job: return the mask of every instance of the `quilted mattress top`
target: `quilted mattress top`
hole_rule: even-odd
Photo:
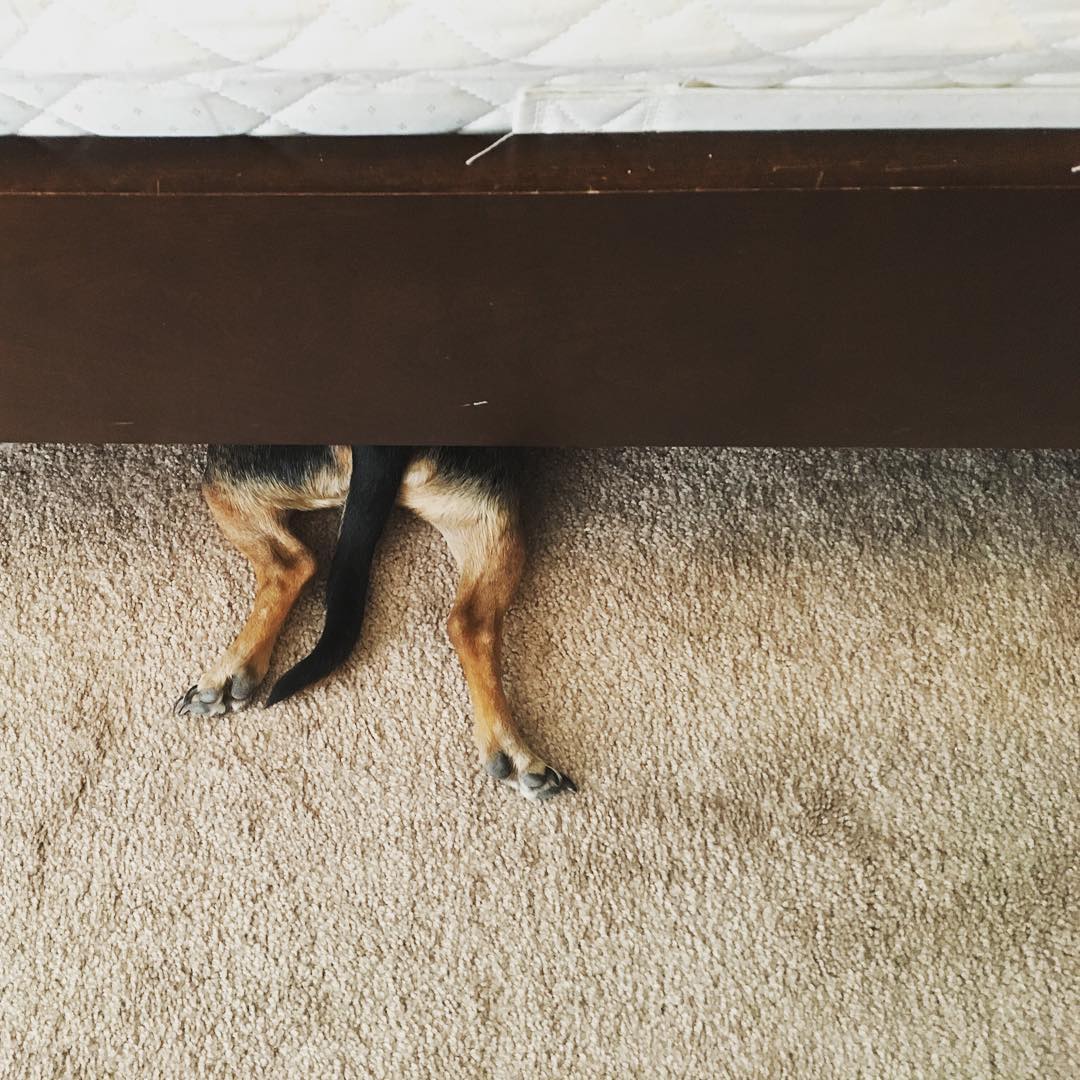
[[[407,134],[450,132],[608,131],[889,127],[1080,127],[1080,0],[0,0],[0,132],[32,135]]]

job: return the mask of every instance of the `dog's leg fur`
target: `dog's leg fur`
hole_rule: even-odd
[[[313,555],[287,528],[288,510],[340,503],[341,494],[333,477],[339,463],[325,448],[285,448],[281,461],[267,461],[255,456],[252,448],[212,448],[202,494],[223,534],[249,559],[255,572],[256,592],[251,614],[241,632],[219,659],[175,705],[179,715],[218,715],[247,705],[268,671],[271,653],[289,611],[317,568]]]
[[[262,503],[247,493],[207,484],[203,495],[223,534],[249,559],[255,572],[256,590],[251,614],[234,642],[177,704],[180,714],[214,715],[230,711],[246,704],[267,673],[272,651],[287,616],[306,583],[315,574],[316,561],[309,551],[286,527],[286,511]]]
[[[405,475],[401,500],[442,533],[462,573],[447,628],[465,675],[474,711],[474,737],[483,766],[489,774],[517,788],[527,798],[543,801],[574,785],[534,753],[522,736],[512,716],[501,682],[500,661],[503,621],[522,572],[526,556],[516,500],[504,476],[460,473],[455,467],[454,452],[443,449],[434,457],[421,457]]]

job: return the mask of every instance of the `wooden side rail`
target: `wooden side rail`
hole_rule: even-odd
[[[0,441],[159,441],[1080,447],[1080,132],[985,132],[516,136],[468,164],[491,140],[469,137],[219,140],[0,139]]]

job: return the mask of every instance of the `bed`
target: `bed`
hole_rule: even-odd
[[[1070,0],[607,0],[451,3],[96,0],[0,0],[0,440],[296,441],[444,443],[1005,446],[1077,446],[1080,431],[1074,243],[1080,227],[1080,7]]]

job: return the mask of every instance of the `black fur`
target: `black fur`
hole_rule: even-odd
[[[395,502],[404,472],[413,453],[406,447],[352,446],[353,464],[340,533],[330,569],[326,598],[326,618],[322,634],[313,651],[277,681],[267,700],[268,706],[277,703],[327,675],[346,659],[356,644],[361,631],[371,567],[376,545]]]
[[[456,446],[452,447],[440,446],[419,450],[417,455],[430,459],[442,481],[450,485],[472,486],[487,497],[500,501],[516,501],[520,472],[520,455],[517,450],[508,448]]]
[[[211,445],[208,450],[206,476],[208,480],[223,479],[242,484],[247,481],[279,481],[290,487],[302,488],[306,480],[323,468],[333,468],[335,461],[331,446],[325,445]]]

